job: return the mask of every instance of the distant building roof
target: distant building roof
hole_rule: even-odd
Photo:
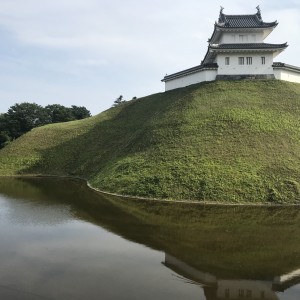
[[[171,80],[175,78],[177,78],[200,71],[210,69],[217,69],[218,67],[219,66],[215,63],[208,63],[206,64],[202,64],[185,70],[165,76],[161,81],[165,82]]]
[[[275,69],[282,69],[295,71],[300,73],[300,68],[296,66],[291,65],[279,62],[274,62],[272,66]]]
[[[256,14],[246,15],[227,15],[223,13],[223,8],[221,8],[219,19],[217,23],[216,24],[217,27],[232,28],[259,28],[274,27],[278,25],[277,21],[272,22],[268,23],[262,21],[261,12],[259,6],[257,8],[257,12]]]

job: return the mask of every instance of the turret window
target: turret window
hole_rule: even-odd
[[[252,65],[252,57],[246,57],[247,66],[248,65]]]
[[[239,65],[244,65],[244,57],[239,57],[238,60]]]
[[[265,57],[261,57],[261,62],[264,66],[265,64]]]
[[[230,65],[230,57],[225,57],[225,65]]]

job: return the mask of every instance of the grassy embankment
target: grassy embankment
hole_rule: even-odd
[[[67,175],[85,177],[93,186],[102,190],[129,195],[173,199],[185,199],[214,202],[283,203],[300,203],[300,85],[279,81],[249,81],[221,82],[210,83],[197,85],[145,97],[108,110],[94,117],[79,121],[45,126],[31,131],[0,151],[0,175],[33,174]]]

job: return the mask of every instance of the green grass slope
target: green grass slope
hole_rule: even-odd
[[[0,175],[34,174],[67,175],[84,177],[95,187],[105,191],[129,195],[171,199],[184,199],[214,202],[281,203],[300,203],[300,84],[296,84],[273,80],[275,81],[221,81],[196,85],[150,96],[129,102],[88,119],[36,128],[0,151]]]

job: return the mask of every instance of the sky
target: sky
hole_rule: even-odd
[[[165,91],[161,79],[166,75],[198,65],[204,57],[207,50],[207,41],[213,31],[214,22],[219,18],[220,5],[224,7],[224,14],[256,14],[256,6],[260,5],[264,22],[278,21],[279,25],[264,42],[277,43],[288,42],[289,47],[274,60],[300,66],[300,0],[225,0],[221,1],[185,0],[40,0],[0,0],[0,113],[6,112],[8,108],[16,103],[33,102],[41,105],[56,104],[85,106],[94,115],[110,107],[115,99],[121,95],[127,100]]]

